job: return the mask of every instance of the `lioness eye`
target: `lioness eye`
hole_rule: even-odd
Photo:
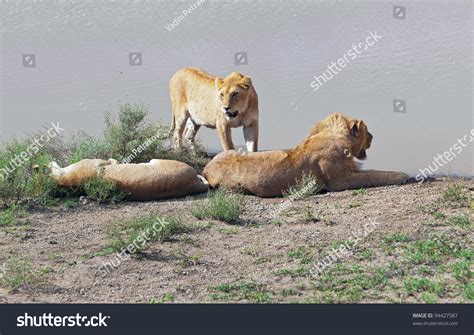
[[[232,93],[232,97],[236,97],[238,94],[239,93],[235,91]]]
[[[224,97],[224,93],[220,93],[220,97],[223,98]]]

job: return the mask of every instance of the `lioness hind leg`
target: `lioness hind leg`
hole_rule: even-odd
[[[112,161],[108,160],[108,161],[100,159],[85,159],[78,162],[63,168],[60,168],[57,163],[53,162],[49,163],[50,172],[50,176],[55,179],[58,185],[68,187],[79,186],[92,177],[99,176],[102,170],[101,168],[105,166],[112,165]]]
[[[383,171],[369,170],[364,171],[360,171],[356,172],[350,174],[341,181],[333,182],[329,185],[328,189],[331,191],[340,191],[349,189],[353,189],[365,187],[372,187],[404,184],[409,177],[409,176],[401,172]]]
[[[182,145],[182,141],[184,129],[185,129],[186,123],[189,117],[189,113],[187,111],[178,115],[174,115],[175,119],[174,121],[175,125],[174,134],[174,143],[175,149],[181,149]]]
[[[201,125],[197,124],[190,118],[188,118],[186,125],[185,136],[184,136],[187,143],[190,147],[193,152],[195,152],[195,137],[197,133],[201,127]]]

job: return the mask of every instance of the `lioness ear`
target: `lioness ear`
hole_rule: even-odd
[[[358,137],[359,135],[359,122],[355,121],[353,125],[352,124],[351,132],[354,137]]]
[[[362,121],[354,121],[354,123],[351,129],[353,136],[358,137],[359,137],[360,132],[365,126],[364,122]]]
[[[216,77],[215,80],[215,87],[218,91],[219,90],[221,85],[222,85],[223,81],[222,79]]]
[[[246,76],[241,80],[240,85],[241,87],[245,89],[249,89],[252,83],[251,78]]]

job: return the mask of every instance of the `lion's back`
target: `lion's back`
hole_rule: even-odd
[[[179,70],[173,75],[170,81],[170,91],[181,91],[184,89],[188,90],[192,90],[198,87],[207,87],[209,88],[213,86],[213,76],[199,68],[187,67]]]

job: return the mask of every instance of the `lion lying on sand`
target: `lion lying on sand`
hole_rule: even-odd
[[[153,159],[149,163],[135,164],[119,164],[113,159],[108,160],[96,159],[84,159],[79,162],[64,168],[60,168],[55,162],[51,162],[49,166],[51,172],[51,176],[57,181],[58,185],[66,187],[79,186],[92,177],[97,176],[102,176],[105,180],[109,180],[115,182],[120,190],[126,191],[132,200],[151,200],[185,196],[196,193],[204,192],[208,190],[208,184],[192,167],[184,163],[171,160]]]
[[[314,125],[308,137],[294,149],[242,154],[235,151],[226,151],[219,154],[205,167],[203,174],[211,186],[215,188],[220,186],[233,189],[241,189],[261,197],[268,197],[279,196],[299,179],[304,173],[313,173],[321,187],[329,191],[338,191],[366,187],[380,186],[405,183],[408,177],[405,173],[396,172],[368,170],[364,171],[358,170],[354,157],[360,159],[366,159],[366,151],[371,145],[372,137],[363,121],[352,119],[338,113],[334,113]]]

